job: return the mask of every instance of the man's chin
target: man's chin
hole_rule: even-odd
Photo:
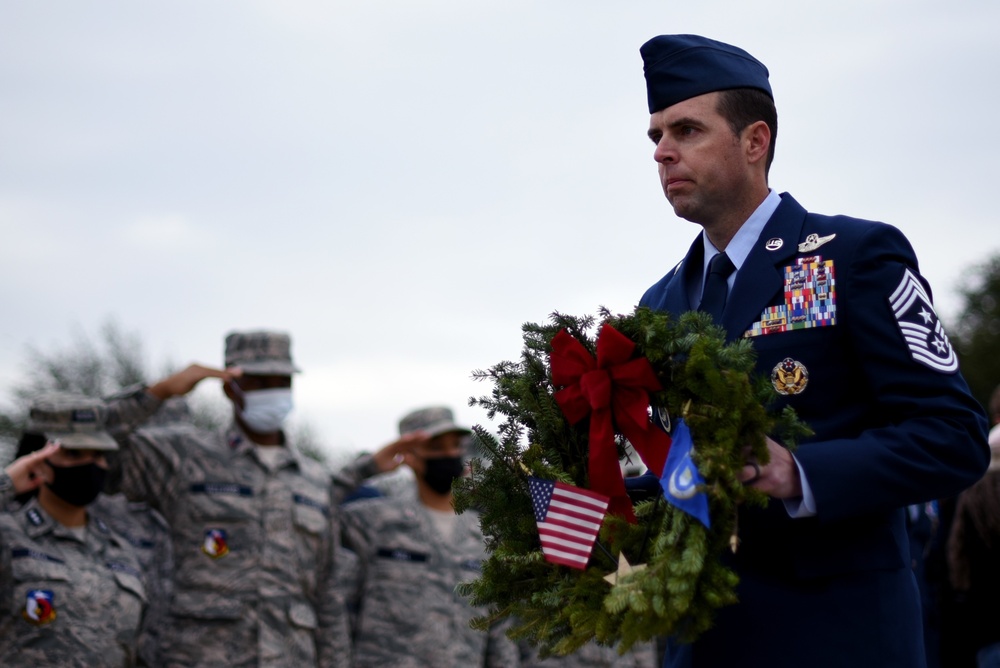
[[[675,198],[675,201],[671,202],[672,208],[676,217],[683,219],[696,224],[699,224],[695,207],[691,206],[691,203],[679,198]]]

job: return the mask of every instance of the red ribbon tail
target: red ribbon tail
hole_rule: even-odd
[[[627,495],[613,497],[609,504],[608,512],[614,515],[624,518],[631,524],[636,524],[637,520],[633,508],[631,500]]]

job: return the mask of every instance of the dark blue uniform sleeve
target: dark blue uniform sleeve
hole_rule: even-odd
[[[814,494],[819,520],[826,521],[880,511],[955,494],[981,477],[989,462],[985,416],[957,369],[957,361],[930,303],[930,290],[918,272],[915,256],[906,238],[893,227],[875,224],[858,237],[854,248],[840,263],[846,270],[837,274],[839,349],[827,355],[841,366],[835,383],[816,384],[809,419],[818,437],[795,452]]]

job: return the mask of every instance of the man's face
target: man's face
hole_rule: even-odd
[[[261,375],[243,374],[230,381],[237,385],[239,391],[234,391],[228,384],[224,385],[224,390],[227,396],[242,410],[245,406],[242,394],[248,392],[258,390],[269,389],[292,388],[292,377],[288,375]]]
[[[63,467],[73,467],[93,463],[104,469],[108,468],[106,456],[106,452],[102,450],[88,449],[82,449],[63,447],[58,450],[52,455],[48,459],[53,465]]]
[[[290,388],[292,383],[292,376],[284,375],[243,375],[235,379],[243,391],[250,391],[264,389],[269,389]]]
[[[426,470],[426,460],[435,458],[463,456],[465,452],[462,436],[459,432],[450,432],[436,436],[424,445],[414,449],[409,455],[407,461],[408,465],[419,475],[423,474]]]
[[[679,217],[704,225],[710,225],[730,211],[745,193],[749,183],[749,170],[741,138],[734,135],[726,120],[717,110],[719,93],[713,92],[682,101],[651,115],[648,135],[655,145],[654,158],[657,162],[661,185],[668,200]]]

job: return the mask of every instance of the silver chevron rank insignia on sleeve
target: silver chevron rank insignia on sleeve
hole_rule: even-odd
[[[958,369],[958,360],[928,295],[919,281],[910,270],[905,269],[900,283],[889,299],[890,305],[894,313],[901,332],[914,360],[930,368],[943,373],[955,373]]]

